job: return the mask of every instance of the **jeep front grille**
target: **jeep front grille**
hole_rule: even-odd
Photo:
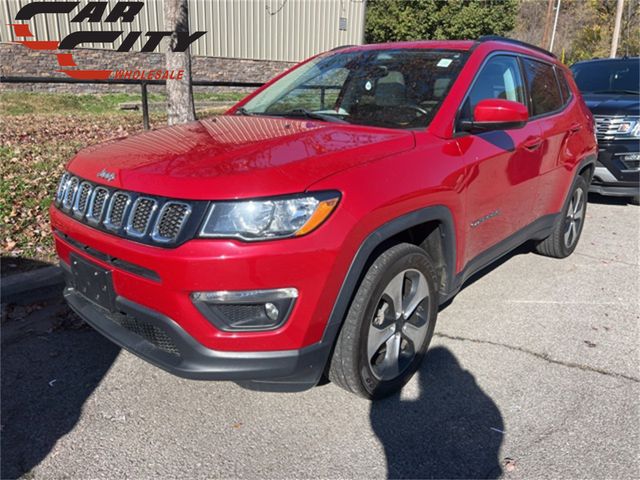
[[[161,242],[169,242],[175,240],[179,234],[184,224],[188,218],[191,212],[191,208],[188,204],[180,202],[167,202],[163,207],[157,223],[152,235],[155,240]]]
[[[70,175],[68,173],[64,173],[61,178],[58,186],[55,199],[57,203],[61,202],[65,192]]]
[[[89,206],[89,210],[87,214],[87,221],[92,224],[97,224],[101,222],[103,218],[103,214],[108,200],[109,192],[106,188],[102,187],[96,187],[93,192],[90,201]]]
[[[208,201],[181,201],[154,196],[144,195],[128,191],[119,190],[96,184],[65,173],[62,177],[55,195],[55,204],[65,213],[84,223],[103,231],[143,243],[160,245],[166,247],[175,246],[194,236],[205,213]]]
[[[93,188],[89,182],[81,182],[78,192],[75,199],[73,210],[74,216],[81,217],[85,214],[91,192]]]
[[[129,217],[127,227],[127,231],[130,235],[137,236],[144,236],[147,232],[152,216],[157,206],[156,200],[148,197],[139,197],[133,205],[131,214]]]
[[[72,207],[75,196],[78,187],[79,181],[78,177],[71,177],[66,183],[65,192],[64,190],[62,205],[63,209],[68,210]]]
[[[125,215],[131,201],[131,196],[127,193],[119,191],[112,195],[107,212],[105,222],[104,221],[106,227],[111,230],[118,230],[123,226]]]

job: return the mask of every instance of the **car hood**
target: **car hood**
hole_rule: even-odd
[[[587,106],[594,115],[605,115],[609,116],[620,115],[631,115],[636,116],[640,115],[640,100],[637,95],[613,94],[582,94]]]
[[[82,178],[109,186],[143,193],[183,199],[209,200],[267,196],[301,192],[317,181],[344,169],[394,153],[414,148],[414,135],[408,131],[366,127],[344,124],[270,117],[231,116],[227,115],[155,130],[93,146],[79,152],[68,165],[69,170]]]

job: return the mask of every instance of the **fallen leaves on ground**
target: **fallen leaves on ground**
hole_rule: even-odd
[[[0,117],[0,166],[1,170],[0,197],[0,250],[3,256],[21,256],[51,262],[55,260],[48,216],[48,208],[60,177],[68,160],[78,151],[84,147],[131,134],[143,130],[140,115],[111,114],[98,116],[62,114],[32,114]],[[164,125],[164,119],[159,115],[151,118],[156,125]]]

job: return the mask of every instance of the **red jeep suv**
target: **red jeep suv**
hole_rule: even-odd
[[[131,352],[176,375],[194,379],[231,380],[251,388],[290,391],[310,388],[325,375],[339,386],[366,398],[378,398],[400,389],[417,369],[433,335],[439,305],[454,297],[469,276],[527,240],[534,240],[538,253],[561,259],[574,251],[584,224],[587,192],[597,154],[593,120],[568,70],[545,50],[496,36],[474,41],[425,41],[346,47],[313,57],[268,83],[221,116],[132,136],[83,150],[69,162],[50,211],[57,251],[67,276],[66,299],[73,309],[97,330]]]

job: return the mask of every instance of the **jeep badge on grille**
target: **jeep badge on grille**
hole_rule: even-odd
[[[101,178],[109,182],[113,181],[116,177],[116,174],[112,172],[107,171],[106,169],[102,169],[97,175],[98,178]]]

